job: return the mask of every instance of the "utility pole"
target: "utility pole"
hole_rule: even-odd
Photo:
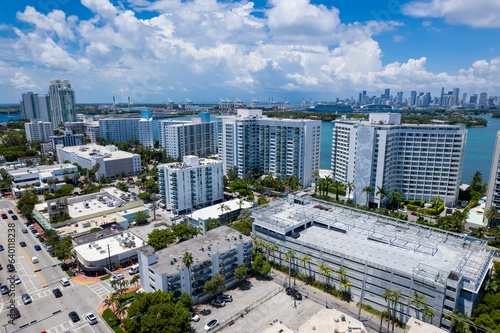
[[[109,266],[111,272],[112,270],[111,259],[110,255],[110,251],[109,244],[107,244],[108,252]]]

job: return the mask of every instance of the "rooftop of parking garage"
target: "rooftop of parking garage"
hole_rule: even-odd
[[[310,198],[309,203],[304,205],[288,202],[284,202],[253,212],[254,224],[281,234],[291,235],[299,232],[299,238],[293,241],[305,243],[309,246],[324,251],[331,250],[344,255],[371,261],[376,264],[411,274],[443,284],[451,271],[459,273],[469,280],[474,289],[481,282],[490,262],[492,254],[491,250],[483,246],[481,241],[473,242],[465,239],[465,235],[449,232],[413,223],[326,202]]]
[[[157,263],[150,266],[151,269],[155,270],[157,274],[166,274],[170,276],[177,274],[183,265],[182,260],[184,253],[188,252],[192,253],[193,261],[192,267],[209,260],[216,253],[225,253],[236,248],[239,242],[247,243],[251,242],[251,238],[240,233],[226,226],[222,226],[209,231],[204,235],[196,237],[161,250],[155,253],[158,257]],[[147,248],[140,251],[148,256],[153,254]]]

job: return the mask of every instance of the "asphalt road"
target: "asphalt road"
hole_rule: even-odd
[[[64,287],[60,284],[60,279],[66,276],[59,265],[60,261],[50,256],[48,252],[43,248],[39,251],[34,250],[34,245],[42,245],[31,232],[23,234],[21,229],[26,228],[26,221],[21,217],[16,221],[12,220],[11,215],[6,219],[0,218],[0,243],[5,248],[0,253],[0,264],[4,267],[0,272],[0,281],[2,285],[8,285],[11,289],[11,293],[7,295],[1,295],[0,312],[0,323],[2,332],[8,332],[39,333],[45,331],[49,333],[82,332],[111,332],[100,318],[98,306],[105,297],[113,291],[107,281],[89,284],[79,283],[71,281],[70,286]],[[14,303],[22,316],[10,323],[9,310],[10,303]],[[0,199],[0,214],[4,213],[13,208],[14,203],[5,199]],[[98,317],[99,323],[91,326],[82,316],[90,312]],[[76,311],[80,318],[79,322],[73,323],[67,314],[72,311]],[[7,272],[8,259],[13,259],[16,272]],[[28,292],[33,302],[25,305],[22,300],[22,295]],[[15,275],[19,276],[22,282],[18,284],[11,284],[8,278]],[[64,295],[56,299],[52,291],[58,287]],[[15,247],[9,251],[9,238],[14,240]],[[39,262],[34,264],[31,259],[35,255]],[[22,247],[18,244],[23,240],[28,246]],[[34,271],[41,268],[39,272]],[[61,311],[54,315],[56,311]]]

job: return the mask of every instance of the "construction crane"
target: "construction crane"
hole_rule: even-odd
[[[302,99],[302,109],[305,110],[307,109],[307,104],[304,99],[303,101]]]
[[[242,106],[243,105],[241,101],[242,100],[240,100],[237,98],[236,97],[233,101],[233,106],[234,108],[238,108]]]
[[[167,101],[166,106],[167,110],[173,110],[173,108],[174,102],[169,98],[167,98]]]
[[[189,100],[189,98],[186,98],[185,101],[185,106],[184,104],[185,110],[191,110],[192,102],[193,101]]]
[[[250,103],[251,107],[254,108],[255,108],[255,107],[258,102],[255,98],[251,98]]]

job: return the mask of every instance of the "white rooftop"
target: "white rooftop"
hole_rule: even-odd
[[[41,165],[30,167],[14,168],[10,168],[6,169],[7,172],[14,177],[18,175],[22,175],[28,173],[43,173],[48,174],[53,172],[54,171],[58,170],[71,169],[76,167],[72,164],[66,163],[62,164],[48,165]]]
[[[448,333],[448,331],[446,331],[430,324],[414,318],[415,317],[411,317],[407,324],[405,332],[408,333]]]
[[[203,220],[214,219],[219,218],[220,215],[224,214],[240,209],[240,199],[234,199],[222,203],[203,208],[195,211],[191,214],[187,215],[193,220],[197,220],[199,219]],[[243,200],[241,205],[241,209],[252,208],[253,204],[250,202]],[[221,210],[220,208],[222,204],[223,204],[229,207],[229,210]]]
[[[90,159],[96,157],[103,157],[104,161],[109,160],[129,158],[138,154],[135,154],[119,150],[113,145],[104,146],[93,144],[89,144],[85,145],[65,147],[61,148],[63,151],[77,154],[79,156]]]
[[[356,333],[366,332],[363,324],[359,321],[335,309],[324,309],[320,311],[308,321],[299,328],[298,333],[308,333],[312,332],[321,333],[332,333],[337,328],[339,333],[345,333],[349,332]]]
[[[312,199],[311,203],[303,205],[284,202],[259,210],[253,210],[254,224],[282,234],[297,232],[301,235],[295,241],[321,250],[341,253],[346,256],[369,261],[394,270],[416,275],[443,284],[451,271],[461,274],[470,282],[470,288],[476,288],[484,278],[493,254],[491,250],[481,245],[482,241],[473,242],[465,240],[465,235],[443,231],[401,220],[392,219],[384,216]],[[314,222],[310,226],[298,232],[299,228],[304,226],[309,222]]]
[[[145,242],[137,236],[129,232],[122,232],[124,233],[114,235],[110,237],[100,239],[84,244],[75,246],[74,249],[81,257],[88,261],[97,261],[108,258],[108,254],[114,255],[118,255],[139,249],[148,246]],[[108,245],[109,247],[109,254],[108,253]]]

